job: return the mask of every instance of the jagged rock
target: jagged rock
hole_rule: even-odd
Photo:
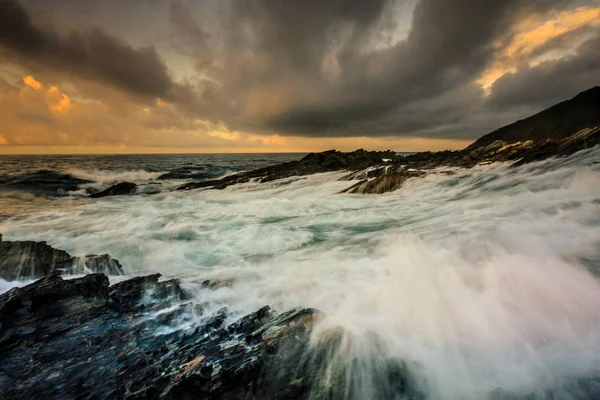
[[[61,273],[64,274],[82,274],[90,272],[99,273],[103,273],[109,275],[123,275],[123,268],[119,261],[107,254],[97,255],[92,254],[80,257],[73,257]],[[57,266],[60,270],[61,265]]]
[[[153,299],[152,303],[170,298],[178,299],[182,301],[188,299],[188,295],[181,289],[177,280],[172,280],[159,282],[160,274],[154,274],[152,275],[133,278],[116,284],[111,286],[109,291],[110,295],[109,307],[120,312],[127,312],[135,310],[138,306],[144,295],[147,294]]]
[[[40,277],[52,274],[56,269],[58,265],[62,265],[72,259],[71,255],[64,251],[53,248],[45,242],[23,241],[2,241],[0,244],[0,277],[7,280],[14,280],[18,278],[31,278]]]
[[[204,280],[202,283],[202,287],[205,288],[212,290],[216,290],[222,288],[228,287],[232,287],[233,284],[235,280],[232,277],[231,279],[217,280]]]
[[[100,272],[112,275],[123,275],[123,269],[119,262],[108,255],[91,255],[80,257],[74,257],[65,251],[53,248],[45,242],[23,241],[0,241],[0,278],[7,280],[26,279],[38,278],[54,274],[82,274],[92,272]]]
[[[228,325],[226,308],[189,329],[176,328],[182,325],[192,325],[197,312],[177,281],[160,282],[158,274],[135,278],[110,286],[104,274],[95,274],[67,281],[58,276],[46,277],[30,285],[0,295],[0,380],[3,400],[40,397],[51,399],[87,398],[102,399],[258,399],[361,398],[359,392],[351,395],[354,359],[335,357],[340,348],[344,332],[341,328],[328,332],[315,343],[311,342],[313,327],[324,316],[314,309],[296,309],[280,314],[266,306]],[[372,398],[420,398],[404,362],[376,354],[378,383]]]
[[[396,190],[400,188],[405,183],[407,179],[414,177],[422,177],[427,173],[420,171],[404,171],[392,174],[390,173],[386,174],[371,180],[363,180],[344,190],[340,193],[374,194],[380,194]]]
[[[194,179],[198,180],[209,179],[214,179],[225,174],[228,170],[227,168],[208,164],[188,167],[181,167],[161,175],[157,178],[158,180],[177,179]]]
[[[137,186],[135,183],[127,182],[121,182],[106,189],[100,192],[92,194],[88,197],[93,198],[99,198],[111,196],[128,195],[132,194],[136,192]]]
[[[0,296],[0,350],[0,354],[18,347],[37,342],[41,342],[55,335],[68,330],[75,324],[94,315],[105,306],[108,299],[108,278],[102,274],[91,274],[82,278],[66,281],[56,275],[43,278],[36,282],[21,288],[14,288]]]
[[[395,153],[391,151],[380,152],[376,151],[366,151],[362,149],[347,153],[331,150],[319,153],[313,153],[309,154],[298,161],[288,162],[273,166],[232,175],[216,180],[212,180],[200,182],[193,182],[180,186],[177,190],[185,190],[203,188],[223,189],[233,184],[246,183],[253,179],[259,182],[269,182],[274,180],[296,176],[301,176],[333,171],[348,170],[360,170],[375,165],[384,165],[384,159],[391,159],[395,158]]]

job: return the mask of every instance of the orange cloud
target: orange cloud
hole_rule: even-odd
[[[71,107],[71,101],[70,97],[63,93],[57,88],[57,87],[53,86],[48,89],[47,94],[47,100],[52,110],[58,113],[64,113],[68,112]]]
[[[76,82],[71,90],[78,95],[69,96],[58,86],[49,85],[29,75],[22,78],[25,87],[18,88],[7,83],[0,86],[0,153],[16,154],[57,153],[206,153],[314,152],[334,148],[345,151],[354,150],[358,148],[405,151],[457,149],[466,147],[470,141],[397,137],[380,138],[362,137],[350,137],[328,138],[283,136],[233,130],[223,123],[214,124],[209,121],[187,118],[171,104],[164,105],[158,100],[149,106],[100,85]],[[152,112],[143,112],[143,106]]]
[[[513,27],[513,33],[512,40],[506,45],[498,43],[499,50],[495,61],[482,75],[477,81],[478,85],[487,90],[502,76],[507,73],[515,72],[519,62],[527,61],[533,67],[536,63],[536,59],[528,59],[534,51],[551,40],[587,25],[600,23],[600,8],[580,7],[573,10],[567,10],[548,16],[532,15],[516,23]],[[554,57],[563,55],[559,54]]]
[[[23,82],[28,86],[32,88],[37,91],[38,91],[42,88],[42,84],[33,77],[34,76],[29,75],[23,78]]]

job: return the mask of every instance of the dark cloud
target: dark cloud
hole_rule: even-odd
[[[543,108],[572,97],[579,92],[600,84],[600,33],[597,36],[584,42],[576,49],[575,54],[555,60],[542,62],[534,67],[522,66],[514,73],[506,74],[494,83],[488,103],[495,108],[510,107],[528,105]]]
[[[161,0],[152,0],[161,13],[169,9],[167,41],[175,53],[192,58],[196,74],[185,84],[175,83],[155,47],[135,48],[100,29],[65,34],[42,28],[32,22],[26,11],[14,0],[0,0],[0,44],[23,60],[100,81],[142,96],[177,100],[171,116],[155,115],[146,122],[162,129],[175,122],[182,126],[198,119],[218,124],[222,122],[230,129],[244,132],[313,137],[382,136],[418,135],[423,137],[474,138],[600,83],[598,26],[586,25],[556,37],[530,52],[511,59],[516,71],[503,77],[492,86],[490,96],[475,82],[504,55],[502,51],[514,40],[514,23],[534,14],[550,15],[579,6],[598,4],[592,0],[396,0],[222,0]],[[131,5],[110,0],[110,12],[133,10]],[[584,43],[571,55],[563,55],[584,39]],[[535,56],[546,61],[530,66]],[[544,56],[553,52],[562,54],[562,58]],[[150,20],[160,21],[155,14]]]
[[[26,63],[34,63],[72,73],[80,77],[95,79],[108,83],[138,95],[155,97],[172,98],[177,90],[182,90],[171,79],[164,63],[154,47],[139,48],[135,49],[123,41],[109,35],[97,28],[84,32],[72,31],[64,36],[54,31],[41,29],[33,24],[28,13],[17,0],[0,0],[0,44]]]
[[[210,99],[210,104],[202,107],[205,117],[224,120],[235,129],[317,137],[369,135],[378,136],[423,133],[450,134],[456,137],[475,137],[496,127],[487,121],[510,122],[509,103],[498,109],[500,93],[488,102],[483,90],[474,84],[484,70],[492,64],[499,50],[498,43],[505,46],[512,38],[512,25],[520,18],[536,13],[546,13],[588,3],[579,1],[536,0],[530,2],[479,0],[419,0],[410,18],[394,12],[399,1],[368,1],[356,0],[271,2],[266,0],[245,0],[227,3],[226,7],[209,14],[211,20],[204,19],[198,9],[179,1],[172,6],[171,15],[178,43],[185,43],[185,51],[197,60],[198,69],[215,80],[206,82],[205,100]],[[397,27],[393,21],[404,18],[413,23],[407,37],[386,46],[375,47]],[[535,109],[541,104],[528,95],[513,103],[513,116]],[[566,83],[555,91],[567,98],[578,85]],[[589,78],[572,78],[587,83]],[[486,118],[474,117],[473,113],[483,114]],[[584,73],[581,69],[571,71],[576,74]],[[565,46],[556,40],[554,46]]]

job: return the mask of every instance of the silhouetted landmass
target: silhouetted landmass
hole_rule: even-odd
[[[472,149],[488,145],[495,141],[500,140],[509,144],[524,141],[559,141],[583,129],[600,126],[600,85],[580,93],[570,100],[564,101],[525,119],[510,124],[481,137],[467,148]]]

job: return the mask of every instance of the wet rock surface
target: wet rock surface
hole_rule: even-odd
[[[91,181],[74,177],[70,175],[49,170],[40,170],[34,172],[23,174],[18,176],[4,177],[0,177],[0,188],[4,187],[6,189],[26,191],[41,196],[67,196],[69,192],[79,190],[81,184],[91,183]]]
[[[7,280],[26,279],[38,278],[54,274],[82,274],[90,272],[99,272],[111,275],[123,275],[123,270],[120,263],[107,254],[101,255],[89,255],[81,257],[74,257],[65,251],[53,248],[45,242],[25,241],[4,241],[0,234],[0,278]]]
[[[392,159],[396,154],[391,151],[366,151],[361,149],[351,152],[345,153],[334,150],[309,154],[298,161],[294,161],[255,170],[232,175],[216,180],[210,180],[199,182],[191,182],[179,187],[178,190],[185,190],[203,188],[223,189],[231,185],[250,182],[251,180],[263,183],[285,178],[308,175],[326,172],[347,170],[354,171],[364,169],[376,165],[385,165],[384,159]]]
[[[329,356],[339,348],[343,332],[333,331],[311,344],[311,331],[323,314],[313,309],[299,309],[278,313],[266,306],[230,324],[226,324],[226,309],[207,317],[193,304],[177,280],[159,282],[159,274],[135,278],[110,286],[104,274],[91,274],[81,278],[66,280],[59,276],[46,277],[34,283],[0,295],[0,383],[3,399],[18,399],[40,397],[51,399],[91,398],[98,399],[326,399],[351,398],[348,366],[331,367]],[[383,381],[378,384],[378,394],[387,398],[406,395],[410,398],[422,398],[412,386],[405,364],[396,360],[388,360],[379,364]],[[183,322],[192,323],[194,318],[200,318],[200,322],[187,329],[177,329]]]
[[[108,188],[104,190],[90,195],[89,198],[100,198],[112,196],[127,195],[134,194],[137,189],[137,184],[129,182],[121,182]]]
[[[181,167],[161,175],[157,178],[158,180],[177,179],[194,179],[198,180],[207,179],[215,179],[225,174],[229,169],[208,164],[207,164],[193,167]]]

